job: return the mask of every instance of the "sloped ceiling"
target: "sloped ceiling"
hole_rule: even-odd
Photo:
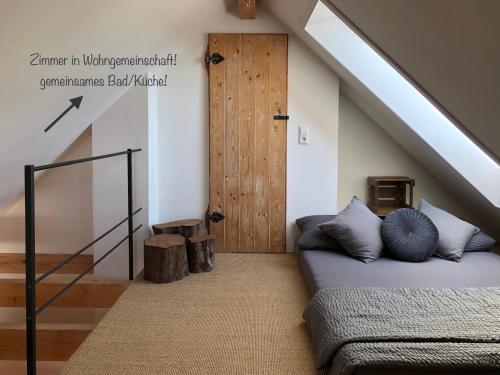
[[[384,130],[400,144],[411,155],[448,188],[450,193],[470,209],[469,215],[463,218],[478,225],[487,232],[500,240],[500,210],[491,204],[468,182],[462,177],[430,147],[421,139],[374,95],[352,75],[349,71],[330,55],[310,36],[304,31],[304,27],[312,10],[316,4],[318,0],[262,0],[261,2],[279,19],[291,29],[341,77],[341,90],[354,101]],[[378,5],[379,1],[361,0],[351,0],[362,5],[371,3]],[[403,4],[417,1],[404,0]],[[494,131],[498,133],[499,129],[494,127]],[[390,0],[381,0],[382,3]],[[404,39],[399,43],[404,44]],[[463,96],[469,96],[465,92]]]
[[[0,48],[1,52],[0,75],[1,80],[0,93],[0,213],[23,192],[23,164],[51,164],[79,135],[83,130],[125,93],[128,87],[67,87],[40,89],[39,83],[41,78],[105,78],[110,72],[109,68],[90,66],[30,66],[30,54],[37,52],[46,57],[63,57],[80,56],[84,53],[102,54],[109,57],[144,56],[164,55],[170,53],[180,53],[191,44],[192,38],[204,31],[208,19],[216,19],[227,10],[226,0],[209,1],[203,0],[175,1],[151,0],[144,2],[133,0],[110,0],[92,3],[86,0],[64,1],[49,1],[27,0],[25,1],[0,1]],[[80,109],[71,111],[46,134],[42,130],[70,105],[69,98],[84,96]],[[116,74],[136,73],[143,74],[147,72],[143,67],[116,70]],[[162,73],[171,73],[170,69],[163,69]]]
[[[329,0],[339,9],[394,60],[400,65],[450,112],[499,159],[500,157],[500,20],[500,1],[494,0],[471,1],[467,0]]]
[[[109,0],[90,7],[88,1],[54,2],[30,0],[24,1],[0,2],[0,47],[2,51],[0,99],[1,106],[0,115],[0,210],[23,190],[22,169],[24,164],[35,163],[39,164],[53,162],[83,130],[125,92],[125,88],[88,89],[71,88],[40,90],[37,83],[41,77],[62,76],[91,77],[109,72],[91,67],[31,67],[28,63],[29,53],[38,52],[52,56],[103,52],[112,56],[176,52],[181,53],[195,34],[205,31],[206,19],[216,18],[223,12],[227,12],[232,0],[195,0],[177,1],[151,0],[146,3],[133,0]],[[497,34],[499,25],[489,23],[498,13],[499,0],[474,1],[462,0],[363,0],[334,0],[362,26],[364,17],[373,30],[365,30],[383,46],[394,51],[394,59],[405,59],[401,64],[418,62],[440,64],[437,73],[432,65],[423,65],[407,70],[430,83],[446,82],[446,84],[426,87],[430,91],[446,88],[443,103],[467,125],[493,149],[498,153],[500,107],[495,106],[498,102],[498,74],[492,67],[499,67]],[[343,87],[356,100],[363,103],[365,109],[382,127],[392,122],[395,129],[400,120],[389,111],[341,65],[327,54],[303,29],[316,0],[261,0],[259,4],[264,5],[340,75],[344,83]],[[482,216],[500,234],[500,210],[492,208],[477,192],[438,157],[419,142],[411,132],[399,135],[391,130],[389,133],[449,187],[451,192],[464,202],[469,202],[478,216]],[[417,41],[411,44],[406,38],[419,37],[415,30],[403,38],[407,25],[412,31],[419,23],[412,17],[433,18],[436,26],[429,20],[421,20],[429,30],[440,25],[437,21],[460,14],[466,25],[455,22],[450,30],[446,29],[442,32],[453,40],[446,43],[455,49],[447,55],[439,54],[439,48],[417,53],[407,47],[417,44],[420,49],[427,45]],[[46,136],[42,129],[69,104],[68,98],[84,95],[84,101],[79,111],[73,111]],[[380,19],[385,13],[376,9],[395,7],[401,11],[418,3],[426,4],[423,11],[406,14],[406,19],[391,24],[390,19]],[[469,22],[476,27],[475,38],[465,35],[453,39],[460,32],[457,25],[467,27]],[[466,60],[453,68],[442,64],[442,60]],[[440,11],[440,18],[426,14]],[[480,24],[479,19],[487,21],[488,28]],[[385,32],[384,27],[392,27],[392,33]],[[404,124],[399,123],[399,128],[404,132]],[[390,13],[394,19],[401,16]],[[431,58],[425,58],[425,53],[430,54]],[[475,74],[482,76],[476,80]]]

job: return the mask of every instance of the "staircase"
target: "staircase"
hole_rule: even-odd
[[[113,305],[128,286],[129,281],[115,280],[98,280],[93,274],[88,274],[59,298],[37,318],[37,375],[56,375],[64,363],[79,346],[107,311]],[[25,348],[26,337],[25,326],[25,272],[24,253],[1,253],[0,258],[0,374],[19,375],[26,375]],[[41,305],[93,263],[93,255],[80,255],[69,264],[63,267],[37,285],[37,306]],[[36,254],[36,271],[38,275],[47,271],[59,263],[68,254]]]

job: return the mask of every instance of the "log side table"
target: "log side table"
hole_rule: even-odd
[[[198,219],[187,219],[185,220],[181,220],[164,223],[160,224],[156,224],[152,226],[153,232],[155,234],[178,234],[183,236],[187,240],[188,238],[199,234],[202,220]]]
[[[183,278],[189,274],[187,259],[185,240],[183,236],[174,234],[160,234],[155,235],[144,241],[144,279],[150,281],[157,283],[167,283],[179,280]]]
[[[208,272],[212,271],[214,263],[214,258],[216,250],[215,243],[215,235],[206,234],[208,235],[197,235],[189,238],[187,242],[187,252],[189,268],[189,271],[193,273],[204,272]]]

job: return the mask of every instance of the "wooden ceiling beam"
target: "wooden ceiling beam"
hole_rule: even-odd
[[[240,19],[255,19],[256,17],[256,0],[238,0],[239,2],[239,9]]]

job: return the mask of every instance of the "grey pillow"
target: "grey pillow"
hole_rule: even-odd
[[[433,206],[423,199],[421,199],[419,207],[420,212],[429,217],[437,228],[439,233],[439,243],[436,255],[449,260],[460,261],[466,246],[469,242],[474,234],[479,232],[478,228],[466,222],[443,210]]]
[[[382,238],[387,248],[395,258],[403,261],[414,262],[422,262],[428,260],[434,253],[438,245],[439,240],[439,236],[437,228],[427,216],[413,209],[407,208],[402,208],[391,212],[385,219],[382,224]]]
[[[301,232],[296,241],[297,247],[302,250],[322,250],[341,251],[345,251],[338,241],[328,235],[319,228],[318,225],[327,221],[331,220],[337,216],[335,215],[313,215],[300,218],[295,221]]]
[[[497,241],[483,232],[479,232],[474,234],[468,243],[465,249],[465,252],[473,252],[490,251],[496,242]]]
[[[366,263],[372,262],[381,256],[383,248],[383,243],[380,232],[381,228],[382,220],[365,206],[358,198],[354,197],[349,205],[333,219],[325,223],[319,225],[320,228],[333,238],[334,238],[348,251],[350,255]]]

